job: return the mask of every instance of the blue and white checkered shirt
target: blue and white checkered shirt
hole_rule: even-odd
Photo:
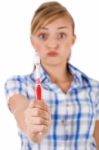
[[[51,128],[41,144],[30,143],[32,142],[26,137],[20,130],[19,133],[21,140],[21,150],[75,150],[96,150],[96,145],[95,140],[93,136],[94,129],[96,120],[99,120],[99,83],[89,78],[83,73],[76,68],[69,64],[68,63],[68,67],[69,71],[73,74],[74,78],[70,88],[69,89],[66,94],[55,84],[51,83],[50,77],[48,76],[46,72],[42,66],[40,66],[40,70],[41,82],[43,89],[43,98],[49,107],[51,111],[52,117],[52,124]],[[7,99],[13,95],[17,93],[25,96],[29,99],[27,100],[31,100],[35,99],[35,70],[32,74],[23,76],[15,76],[12,78],[7,80],[6,85],[5,83],[5,88]]]

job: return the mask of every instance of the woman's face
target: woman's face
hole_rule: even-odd
[[[31,41],[33,46],[38,53],[40,57],[41,61],[42,64],[49,65],[55,65],[66,64],[67,61],[70,56],[71,52],[71,48],[74,43],[76,38],[73,34],[71,22],[65,18],[60,18],[44,26],[43,26],[35,33],[36,34],[31,36]]]

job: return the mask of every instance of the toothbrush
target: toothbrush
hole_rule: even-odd
[[[39,69],[40,63],[40,59],[37,53],[36,54],[36,58],[35,62],[36,70],[36,81],[35,90],[36,98],[37,100],[41,100],[42,98],[42,89],[40,79],[40,67]]]
[[[36,84],[35,90],[36,94],[36,98],[37,100],[41,100],[42,98],[42,88],[40,83],[39,80],[38,80]]]

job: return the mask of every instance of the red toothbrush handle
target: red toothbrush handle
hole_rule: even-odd
[[[41,86],[42,85],[38,84],[36,86],[36,96],[37,100],[41,100],[42,95],[42,91]]]

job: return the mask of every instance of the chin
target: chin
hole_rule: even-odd
[[[52,62],[48,62],[45,64],[52,66],[56,66],[61,64],[58,62],[50,61]]]
[[[43,58],[43,61],[41,61],[42,63],[43,64],[51,66],[56,66],[62,64],[63,64],[63,60],[55,59]]]

